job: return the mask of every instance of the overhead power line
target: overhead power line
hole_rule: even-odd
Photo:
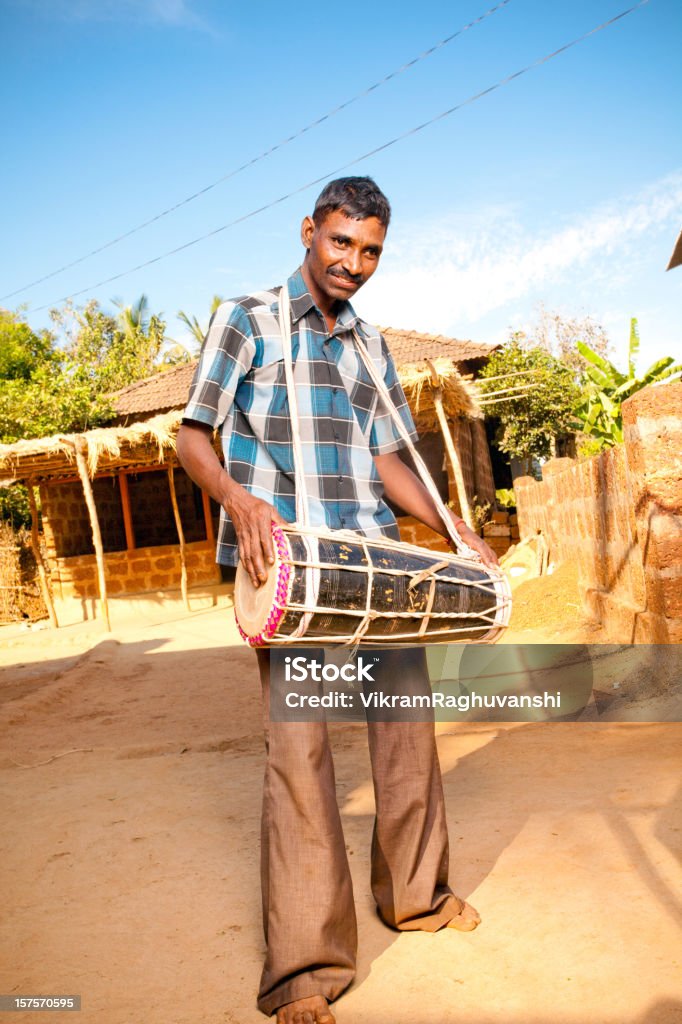
[[[165,217],[207,193],[220,184],[229,180],[293,142],[361,99],[367,96],[427,58],[510,3],[512,0],[502,0],[480,16],[449,35],[401,66],[284,139],[209,184],[164,210],[80,257],[33,281],[1,297],[1,302],[52,278],[106,250]]]
[[[168,251],[126,270],[102,280],[47,304],[35,308],[32,312],[38,312],[97,289],[154,264],[191,247],[276,206],[363,161],[422,131],[428,127],[440,121],[546,63],[649,3],[649,0],[639,0],[639,2],[521,69],[504,77],[494,84],[424,122],[404,132],[388,141],[281,196],[232,220],[225,224]]]

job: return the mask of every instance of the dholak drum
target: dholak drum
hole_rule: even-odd
[[[295,526],[283,528],[272,525],[276,557],[265,584],[255,588],[241,562],[237,570],[235,586],[235,613],[241,636],[253,647],[282,644],[353,645],[360,643],[376,646],[384,643],[491,642],[507,624],[512,606],[506,577],[474,561],[381,538],[376,541],[348,531],[327,531]]]

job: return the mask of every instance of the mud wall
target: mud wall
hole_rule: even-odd
[[[588,614],[602,622],[614,642],[682,643],[682,381],[642,390],[623,404],[624,443],[588,460],[556,459],[544,465],[542,483],[527,477],[514,481],[521,539],[542,531],[550,547],[550,558],[559,561],[572,560],[578,563],[583,602]]]

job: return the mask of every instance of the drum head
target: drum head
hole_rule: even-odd
[[[234,596],[236,617],[243,631],[250,637],[260,634],[266,626],[270,612],[274,605],[279,572],[280,560],[275,550],[275,563],[268,567],[268,576],[266,581],[255,588],[248,573],[240,561],[236,571]]]

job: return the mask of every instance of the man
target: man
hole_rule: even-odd
[[[398,539],[397,526],[383,495],[443,535],[446,531],[425,486],[397,455],[402,442],[354,348],[353,329],[360,331],[403,419],[415,439],[416,432],[390,356],[379,331],[359,319],[348,301],[377,270],[390,217],[389,202],[370,178],[340,178],[326,186],[300,232],[306,252],[302,266],[288,280],[292,320],[292,347],[302,416],[300,427],[312,524]],[[265,1014],[277,1013],[277,1024],[334,1024],[329,1005],[353,979],[357,939],[352,891],[334,785],[334,773],[325,722],[269,722],[269,650],[257,650],[263,694],[267,757],[263,800],[261,874],[267,952],[257,1004]],[[222,506],[217,561],[234,566],[238,554],[256,587],[265,581],[274,557],[270,524],[295,520],[293,453],[278,320],[277,289],[222,304],[211,321],[177,441],[178,456],[190,476]],[[435,930],[448,925],[468,932],[479,924],[478,912],[454,895],[447,885],[447,836],[442,788],[432,723],[368,723],[377,812],[372,848],[372,890],[383,922],[399,930]],[[427,682],[423,650],[385,652],[402,678],[417,687]],[[480,538],[453,515],[458,534],[492,566],[497,558]],[[226,463],[223,469],[211,444],[211,430],[220,426]]]

